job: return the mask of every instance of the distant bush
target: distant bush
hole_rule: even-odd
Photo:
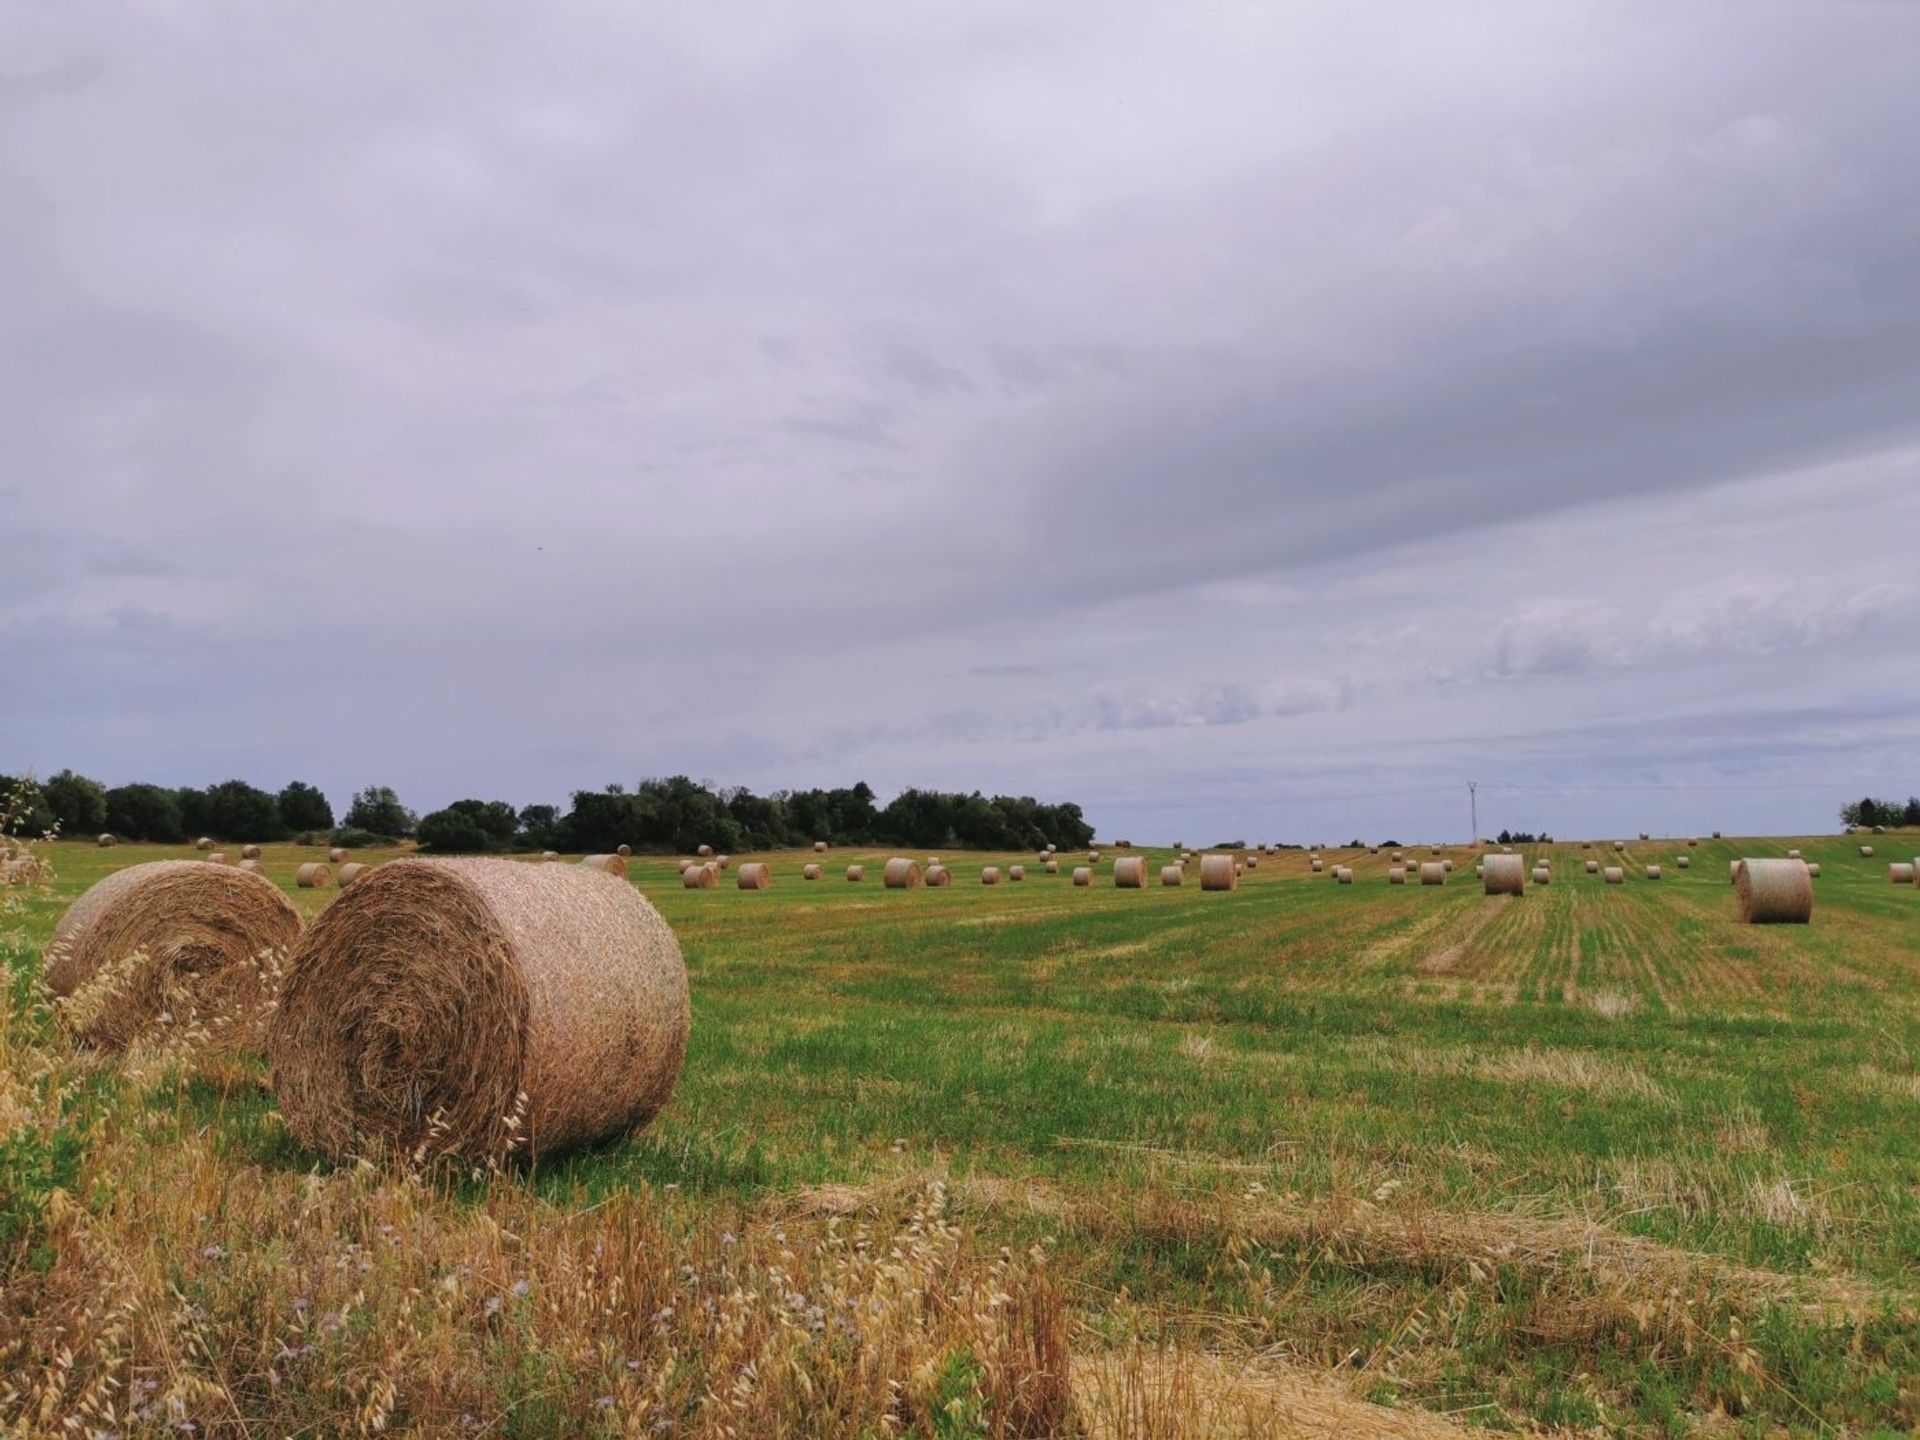
[[[414,815],[403,806],[393,788],[375,785],[356,794],[344,818],[345,828],[361,829],[384,835],[407,836],[413,833],[416,821]]]
[[[334,828],[334,818],[331,807],[324,794],[315,787],[299,781],[293,781],[278,794],[277,801],[282,820],[289,828],[298,831],[325,831]]]
[[[65,768],[50,778],[42,787],[45,803],[57,820],[62,834],[68,838],[91,837],[107,827],[107,803],[105,787],[98,782]]]
[[[133,784],[116,787],[106,792],[107,812],[105,828],[121,838],[143,840],[159,843],[176,843],[185,838],[177,794],[172,789],[150,784]]]
[[[388,836],[357,828],[343,828],[333,831],[328,840],[332,846],[347,849],[394,846],[399,843],[398,837]]]
[[[499,848],[502,842],[487,830],[469,810],[449,808],[424,815],[417,824],[416,836],[423,848],[436,853],[480,853]]]

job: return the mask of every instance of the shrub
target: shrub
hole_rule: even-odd
[[[292,830],[323,831],[333,829],[334,819],[331,807],[324,794],[315,787],[298,780],[288,784],[279,794],[277,801],[282,820]]]
[[[344,819],[345,828],[367,830],[381,835],[404,836],[413,834],[416,823],[414,815],[403,806],[390,786],[373,786],[356,794]]]
[[[419,821],[416,834],[423,848],[440,853],[483,852],[498,848],[500,843],[469,810],[449,808],[429,813]]]
[[[58,823],[62,833],[70,838],[95,835],[107,827],[107,802],[105,789],[98,781],[79,775],[70,769],[65,769],[52,776],[42,787],[46,802]]]
[[[136,783],[117,787],[106,792],[107,811],[105,828],[122,837],[161,843],[175,843],[185,838],[177,794],[173,790],[156,785]]]

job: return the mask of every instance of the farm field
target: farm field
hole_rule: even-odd
[[[288,1140],[254,1062],[182,1074],[115,1074],[71,1055],[34,992],[40,951],[62,907],[111,869],[190,850],[53,844],[54,878],[0,943],[14,978],[0,1037],[0,1279],[0,1420],[45,1434],[206,1433],[756,1434],[803,1423],[810,1434],[1456,1434],[1477,1429],[1644,1435],[1903,1434],[1920,1421],[1920,891],[1887,883],[1887,862],[1920,853],[1910,834],[1876,836],[1871,860],[1850,837],[1517,847],[1552,859],[1555,880],[1517,900],[1483,896],[1464,845],[1446,887],[1389,886],[1387,853],[1322,851],[1358,872],[1351,887],[1310,872],[1303,851],[1264,856],[1232,895],[1156,884],[1167,851],[1150,849],[1146,890],[1115,889],[1109,847],[1088,890],[1019,856],[948,853],[950,889],[884,890],[881,852],[773,853],[770,891],[685,890],[669,857],[634,857],[633,879],[677,931],[693,983],[693,1039],[673,1102],[638,1139],[505,1174],[396,1174],[325,1163]],[[1822,865],[1812,926],[1736,925],[1727,862],[1792,848]],[[338,894],[293,888],[306,848],[268,846],[265,866],[309,918]],[[1017,863],[1027,880],[983,887],[979,867]],[[1624,887],[1582,873],[1587,858],[1627,867]]]

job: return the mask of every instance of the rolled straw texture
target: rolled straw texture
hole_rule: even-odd
[[[981,881],[983,885],[996,886],[1001,883],[1001,872],[998,867],[983,867],[981,875]]]
[[[1201,887],[1203,891],[1232,891],[1237,889],[1237,873],[1233,859],[1230,855],[1206,854],[1201,857],[1200,868]]]
[[[256,874],[197,861],[175,860],[136,865],[112,874],[87,890],[61,917],[43,956],[44,977],[61,1021],[76,1038],[102,1049],[120,1051],[140,1043],[181,1036],[208,1050],[230,1053],[257,1048],[301,925],[299,914],[277,887]]]
[[[338,1157],[366,1150],[476,1158],[554,1153],[638,1128],[668,1100],[681,1069],[689,1027],[687,975],[677,941],[664,920],[634,887],[588,870],[473,858],[400,860],[381,866],[323,912],[295,950],[286,991],[269,1029],[270,1080],[290,1132],[303,1143]]]
[[[1429,861],[1421,863],[1419,870],[1421,886],[1443,886],[1446,882],[1447,872],[1442,864]]]
[[[1120,888],[1144,888],[1146,883],[1146,859],[1138,856],[1126,856],[1116,860],[1114,867],[1115,885]]]
[[[299,865],[296,871],[296,885],[300,888],[326,888],[332,882],[332,873],[328,865],[312,862]]]
[[[747,862],[740,866],[737,873],[737,888],[744,890],[765,890],[770,888],[771,880],[770,867],[764,862]]]
[[[820,879],[822,874],[822,868],[819,864],[810,863],[803,866],[803,880],[810,881],[816,881]]]
[[[336,865],[346,863],[349,857],[348,851],[343,848],[337,847],[329,849],[328,858],[329,863]]]
[[[584,856],[578,863],[579,867],[601,872],[611,876],[625,878],[628,874],[628,863],[625,857],[613,854],[591,854]]]
[[[1800,860],[1767,858],[1746,860],[1740,863],[1734,875],[1736,910],[1740,920],[1747,924],[1810,923],[1813,907],[1813,889],[1808,866]]]
[[[853,864],[846,867],[845,877],[848,882],[858,883],[864,880],[865,872],[865,865]]]
[[[702,864],[693,864],[682,871],[683,889],[714,889],[717,884],[717,871],[710,866]]]
[[[1484,891],[1486,895],[1520,895],[1524,893],[1525,875],[1524,861],[1519,855],[1489,854],[1481,860]]]
[[[1088,867],[1077,867],[1072,872],[1071,881],[1074,886],[1083,888],[1091,886],[1092,870]]]
[[[338,885],[343,890],[354,883],[359,877],[367,872],[369,868],[366,864],[350,861],[340,867],[337,876]]]
[[[1183,882],[1184,870],[1177,864],[1162,866],[1160,873],[1160,879],[1163,886],[1180,886]]]
[[[926,867],[923,873],[925,885],[931,888],[948,887],[951,883],[951,872],[944,866],[936,863]]]
[[[895,857],[888,860],[883,868],[883,885],[890,889],[910,889],[919,887],[923,880],[923,869],[909,858]]]

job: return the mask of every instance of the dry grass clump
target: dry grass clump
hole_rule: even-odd
[[[1145,888],[1147,878],[1146,859],[1138,856],[1127,856],[1116,860],[1114,867],[1115,885],[1119,888]]]
[[[1520,895],[1524,893],[1525,867],[1523,859],[1519,855],[1493,854],[1482,857],[1481,863],[1484,892],[1488,895]]]
[[[1093,872],[1090,867],[1077,867],[1072,871],[1071,882],[1073,886],[1084,888],[1091,886]]]
[[[641,1127],[666,1103],[680,1072],[689,1026],[687,975],[677,941],[665,922],[635,887],[574,867],[529,866],[498,859],[403,859],[380,867],[322,913],[294,951],[286,989],[269,1031],[271,1082],[289,1130],[302,1143],[340,1157],[369,1149],[419,1160],[454,1154],[482,1160],[557,1152]]]
[[[850,864],[845,870],[845,879],[851,883],[858,883],[863,881],[865,876],[865,866],[860,864]]]
[[[626,857],[614,854],[591,854],[583,856],[578,863],[579,867],[626,879],[630,871]]]
[[[239,1053],[258,1047],[266,1019],[279,996],[290,950],[301,931],[300,915],[271,882],[233,869],[178,859],[138,865],[114,873],[93,886],[62,915],[43,956],[44,978],[64,1027],[78,1040],[106,1051],[189,1049],[195,1053]]]
[[[748,862],[741,865],[737,873],[737,887],[742,890],[767,890],[771,884],[771,873],[768,864],[761,862]]]
[[[1736,909],[1741,922],[1749,924],[1810,923],[1813,907],[1813,892],[1810,869],[1804,862],[1790,859],[1750,859],[1741,863],[1734,875]]]
[[[895,857],[888,860],[883,867],[883,885],[889,889],[911,889],[919,887],[923,880],[922,868],[909,858]]]
[[[1177,887],[1183,884],[1184,870],[1180,865],[1176,864],[1162,866],[1160,873],[1160,879],[1163,886]]]
[[[366,864],[357,862],[348,862],[340,867],[337,878],[339,887],[344,890],[355,882],[361,876],[366,873],[369,868]]]
[[[332,882],[332,872],[327,865],[308,861],[296,869],[296,885],[300,888],[326,888]]]
[[[1444,886],[1447,878],[1447,872],[1444,866],[1438,863],[1429,861],[1421,863],[1419,870],[1421,886]]]
[[[822,867],[814,863],[808,863],[803,866],[802,872],[803,880],[808,881],[818,881],[822,875]]]
[[[688,866],[681,872],[684,889],[714,889],[717,885],[717,871],[709,865],[695,863]]]
[[[1001,883],[1002,875],[1000,869],[994,866],[988,866],[982,868],[981,877],[981,884],[988,886],[996,886]]]

